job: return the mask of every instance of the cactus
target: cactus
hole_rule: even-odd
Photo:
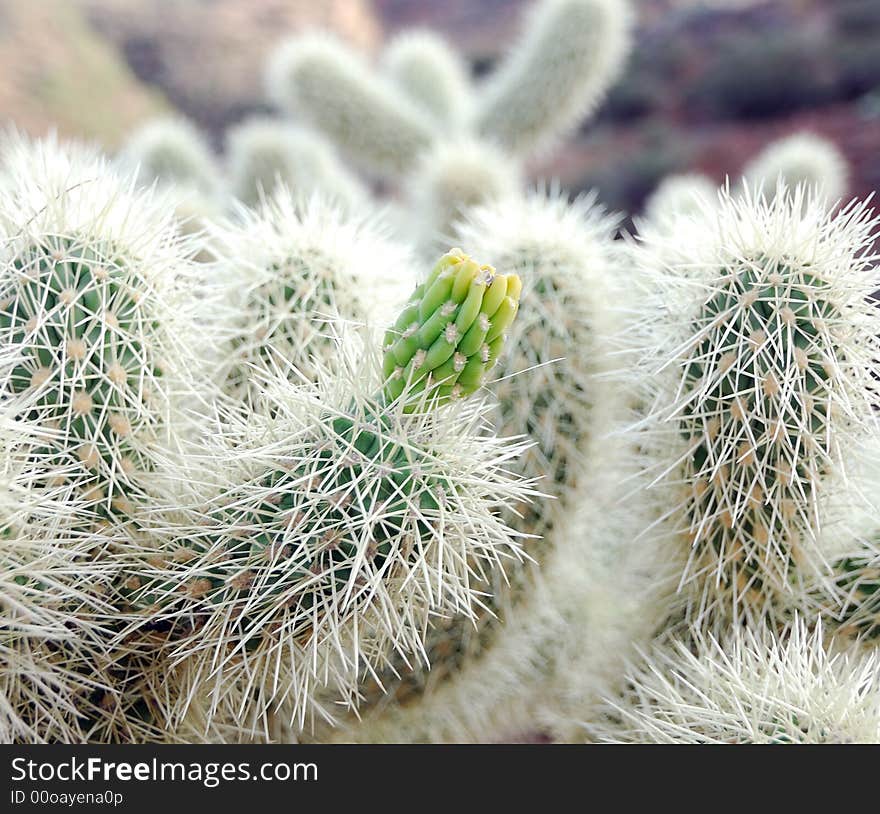
[[[828,581],[829,567],[820,540],[823,502],[855,449],[878,436],[872,405],[877,399],[878,361],[877,314],[867,297],[878,285],[868,252],[877,224],[864,204],[847,207],[835,217],[827,213],[821,199],[781,190],[769,204],[755,196],[723,197],[719,212],[692,231],[690,244],[679,245],[682,235],[647,235],[643,257],[647,269],[655,252],[667,259],[675,253],[682,259],[648,275],[651,290],[660,292],[660,303],[648,303],[647,369],[641,374],[651,390],[651,410],[640,442],[653,451],[656,485],[667,484],[659,499],[669,528],[687,542],[688,559],[680,582],[689,588],[686,616],[698,626],[774,617],[801,593],[812,578]]]
[[[279,183],[306,199],[317,192],[324,195],[348,211],[354,211],[367,200],[367,192],[356,178],[343,167],[326,143],[306,130],[272,119],[255,118],[248,120],[229,131],[227,136],[228,172],[230,186],[235,197],[249,206],[256,206],[263,197],[270,198]]]
[[[626,0],[541,0],[523,27],[522,37],[482,90],[476,103],[475,128],[480,135],[495,142],[515,155],[526,156],[545,151],[570,132],[596,106],[620,72],[629,53],[631,14]]]
[[[773,142],[747,164],[742,173],[747,183],[754,188],[760,187],[768,198],[775,195],[780,181],[784,183],[787,189],[792,190],[801,185],[809,187],[829,204],[835,204],[847,191],[849,171],[846,160],[834,144],[816,135],[801,132]]]
[[[315,385],[293,385],[281,379],[267,389],[266,401],[244,416],[235,412],[218,417],[217,434],[192,454],[194,472],[205,471],[207,481],[184,506],[191,523],[169,523],[170,539],[156,552],[147,552],[128,587],[130,600],[152,624],[163,619],[188,628],[170,659],[198,657],[190,676],[191,686],[180,691],[183,716],[192,697],[210,698],[213,709],[246,697],[249,710],[282,710],[293,727],[304,727],[314,715],[327,716],[325,695],[354,703],[360,674],[386,664],[391,653],[418,654],[429,616],[457,613],[473,616],[477,582],[488,570],[521,557],[517,536],[496,515],[508,501],[522,499],[532,490],[525,480],[506,473],[507,463],[524,448],[522,440],[494,438],[484,422],[486,406],[463,397],[474,390],[497,345],[484,357],[485,335],[474,349],[478,369],[460,384],[462,399],[441,408],[445,395],[427,387],[415,368],[411,386],[400,390],[396,378],[383,375],[377,354],[341,346],[339,370],[317,369]],[[499,275],[483,281],[481,269],[467,257],[456,257],[454,271],[468,271],[466,291],[478,291],[475,313],[467,296],[452,312],[437,308],[459,295],[455,287],[438,295],[438,285],[420,286],[401,320],[433,330],[439,312],[451,327],[462,313],[474,324],[484,312],[509,322],[506,298],[516,291],[516,280]],[[437,282],[450,264],[445,258],[431,281]],[[451,274],[453,283],[462,282],[463,274]],[[503,283],[505,297],[495,296]]]
[[[83,540],[61,536],[37,527],[6,533],[0,553],[0,613],[3,619],[0,634],[0,738],[5,743],[82,742],[89,738],[89,720],[104,717],[99,703],[108,684],[101,667],[97,625],[84,611],[93,613],[100,601],[93,595],[102,571],[88,565],[88,547]],[[76,508],[76,503],[67,500],[56,489],[51,497],[58,510]]]
[[[328,36],[310,35],[290,40],[280,46],[271,59],[267,76],[269,97],[296,119],[302,119],[326,135],[353,161],[365,170],[397,176],[414,166],[416,159],[434,140],[430,115],[411,102],[389,81],[376,76],[358,55]]]
[[[571,500],[595,447],[609,430],[619,406],[619,394],[612,384],[604,385],[600,375],[608,371],[618,328],[614,304],[619,259],[613,241],[618,220],[604,211],[590,195],[569,204],[559,191],[536,192],[525,200],[509,199],[481,208],[459,226],[457,235],[467,250],[489,257],[497,267],[513,270],[523,278],[524,317],[519,319],[507,337],[509,349],[498,368],[500,383],[496,386],[501,432],[514,435],[525,434],[536,443],[519,465],[529,477],[545,477],[544,487],[555,499],[532,507],[533,513],[517,524],[530,533],[547,537],[555,521],[569,512]]]
[[[629,674],[630,690],[622,700],[609,702],[608,721],[586,727],[590,738],[611,743],[785,744],[818,743],[876,743],[880,738],[880,664],[876,653],[866,656],[847,650],[829,656],[823,646],[821,624],[811,631],[803,619],[796,619],[790,629],[779,635],[768,629],[734,629],[721,639],[701,634],[694,644],[674,640],[652,650],[641,665]]]
[[[851,637],[874,647],[880,634],[880,558],[875,549],[874,553],[844,558],[834,563],[834,570],[837,586],[843,597],[843,609],[839,619],[834,619],[834,623],[840,624],[838,635]]]
[[[179,226],[187,234],[199,234],[208,222],[219,215],[222,208],[220,171],[215,159],[203,137],[190,122],[180,117],[167,117],[148,122],[130,136],[117,159],[123,174],[135,172],[143,185],[155,183],[164,188],[173,186],[175,199],[175,216]],[[204,246],[198,259],[205,262],[211,259],[210,247]]]
[[[215,194],[218,187],[219,173],[213,155],[203,137],[191,123],[181,117],[170,117],[150,121],[132,133],[122,151],[120,158],[123,163],[138,170],[141,178],[148,183],[155,181],[185,185],[208,197]]]
[[[327,36],[307,35],[287,41],[271,57],[267,72],[268,96],[275,105],[312,125],[366,171],[398,180],[415,169],[433,145],[450,138],[469,137],[488,142],[521,159],[549,149],[595,107],[617,75],[629,51],[630,14],[628,0],[541,0],[525,26],[525,33],[498,71],[470,102],[466,84],[453,54],[433,36],[410,32],[401,35],[387,51],[384,75],[373,73],[365,60]]]
[[[113,584],[124,565],[120,542],[140,539],[140,525],[177,474],[167,468],[176,448],[194,427],[191,416],[210,395],[209,343],[199,339],[197,319],[202,302],[215,306],[191,259],[195,246],[180,234],[173,221],[175,196],[137,189],[134,179],[112,171],[102,159],[85,148],[17,139],[5,155],[8,185],[0,194],[0,228],[5,236],[0,277],[0,343],[15,356],[0,384],[4,404],[16,405],[14,416],[27,440],[15,458],[41,518],[13,531],[7,561],[10,574],[30,574],[20,591],[33,597],[43,584],[52,586],[55,618],[38,636],[21,640],[21,663],[33,666],[36,685],[15,677],[17,693],[42,692],[39,675],[45,678],[45,699],[31,708],[41,710],[28,728],[16,728],[15,739],[131,742],[165,737],[164,714],[154,697],[137,690],[163,671],[154,634],[117,640],[123,617],[114,601]],[[47,695],[54,685],[65,697]]]
[[[106,569],[91,559],[92,542],[86,537],[67,532],[67,515],[71,512],[88,513],[88,507],[72,493],[70,485],[62,482],[41,488],[35,483],[28,465],[29,447],[52,443],[54,432],[22,421],[36,400],[33,394],[6,395],[0,403],[0,738],[4,743],[77,742],[85,739],[84,716],[101,692],[103,682],[94,649],[95,624],[81,619],[83,608],[95,610],[100,603],[97,593]],[[19,354],[5,346],[0,351],[0,385],[6,384],[11,373],[21,362]],[[77,662],[92,664],[89,670],[78,669]]]
[[[177,234],[169,215],[169,199],[155,193],[134,191],[132,180],[114,175],[100,159],[69,155],[53,142],[21,143],[8,171],[15,181],[0,199],[0,228],[6,237],[0,274],[0,341],[21,350],[23,358],[6,381],[6,394],[37,393],[31,408],[22,418],[35,426],[58,430],[52,443],[31,448],[31,464],[51,486],[61,467],[79,495],[105,517],[130,515],[149,487],[152,472],[162,463],[164,446],[177,421],[183,423],[180,400],[196,391],[188,389],[200,362],[194,324],[196,277],[189,244]]]
[[[880,525],[878,521],[878,503],[880,480],[880,444],[868,440],[848,456],[847,468],[833,490],[833,498],[824,510],[833,517],[826,525],[821,540],[831,566],[831,579],[817,580],[815,585],[810,586],[808,608],[818,607],[825,629],[840,642],[849,642],[868,649],[876,647],[880,633]]]
[[[431,668],[414,671],[401,682],[388,672],[380,674],[385,692],[365,690],[372,704],[331,731],[319,731],[318,740],[340,743],[419,743],[506,742],[526,736],[581,737],[576,722],[591,714],[605,696],[617,690],[627,657],[635,657],[637,645],[648,645],[657,621],[668,614],[669,568],[654,546],[633,544],[644,518],[638,504],[620,502],[621,474],[606,467],[580,491],[581,502],[564,524],[554,529],[553,550],[544,555],[541,568],[529,568],[527,587],[514,592],[504,586],[490,602],[499,619],[486,614],[476,624],[454,620],[449,624],[437,624],[426,645]],[[616,444],[611,450],[628,460],[628,454]]]
[[[429,30],[406,30],[395,38],[385,49],[382,60],[383,72],[415,103],[420,105],[430,113],[438,124],[454,129],[463,125],[469,112],[472,101],[467,71],[460,56],[442,39]]]
[[[670,231],[674,229],[679,218],[698,216],[703,214],[714,206],[717,196],[717,186],[707,177],[698,173],[689,173],[669,176],[662,181],[647,200],[644,210],[644,218],[649,228],[658,228]],[[644,231],[644,227],[640,227],[640,231]]]
[[[508,350],[499,360],[496,390],[501,433],[529,438],[534,444],[514,465],[525,478],[540,478],[539,487],[553,499],[516,507],[510,525],[530,537],[527,549],[533,561],[489,578],[485,606],[476,623],[466,617],[439,622],[426,641],[427,667],[398,664],[364,692],[376,708],[363,724],[353,723],[338,734],[339,740],[471,740],[510,736],[518,712],[520,724],[537,706],[547,711],[553,702],[537,688],[564,684],[560,654],[601,637],[592,618],[573,633],[569,621],[601,595],[615,595],[604,566],[597,566],[597,574],[585,573],[584,561],[598,559],[603,528],[616,540],[634,536],[633,512],[614,513],[610,485],[617,482],[601,451],[624,405],[620,388],[599,376],[608,371],[617,325],[611,307],[618,259],[612,238],[617,223],[588,197],[569,205],[558,192],[532,194],[526,201],[515,198],[477,209],[457,230],[466,248],[522,276],[524,312],[507,333]],[[593,675],[607,670],[608,659],[600,655],[583,670]],[[624,581],[619,559],[616,586]],[[628,600],[617,594],[615,602],[621,608]],[[622,623],[609,630],[633,630]]]
[[[454,241],[454,225],[474,208],[500,200],[512,199],[521,187],[520,169],[518,164],[490,144],[465,137],[439,143],[420,160],[416,168],[404,184],[405,201],[413,214],[418,241],[424,249],[432,251],[439,245]]]
[[[261,376],[284,369],[293,380],[313,378],[316,364],[329,362],[338,349],[332,333],[338,320],[359,324],[386,325],[411,291],[415,280],[415,263],[407,249],[391,240],[379,217],[346,214],[333,203],[317,198],[300,202],[288,189],[280,188],[254,211],[243,211],[235,222],[218,222],[211,230],[218,254],[217,275],[236,283],[238,312],[234,320],[224,390],[237,400],[259,393]]]

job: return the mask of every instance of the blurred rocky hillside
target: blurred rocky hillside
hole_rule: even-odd
[[[722,182],[727,175],[737,176],[746,160],[770,140],[802,128],[828,137],[843,150],[853,169],[850,194],[864,196],[880,188],[880,2],[876,0],[775,0],[734,4],[684,4],[643,20],[630,66],[604,106],[598,121],[588,126],[568,151],[537,171],[559,175],[572,189],[600,186],[607,204],[635,212],[658,180],[669,172],[696,168]]]
[[[109,145],[116,145],[136,122],[167,109],[167,104],[159,90],[138,80],[114,45],[92,28],[81,8],[67,0],[0,0],[0,120],[35,134],[45,133],[49,128],[56,128],[61,134],[98,140]]]
[[[597,185],[609,206],[635,212],[663,174],[698,168],[722,182],[770,139],[803,127],[828,136],[840,145],[854,167],[852,193],[864,195],[880,187],[880,0],[635,0],[639,10],[638,40],[630,66],[598,116],[561,153],[532,168],[534,177],[556,176],[574,191]],[[527,0],[111,0],[0,0],[0,115],[38,133],[54,121],[63,132],[98,137],[112,147],[132,124],[166,107],[177,107],[195,120],[219,146],[224,128],[250,113],[263,110],[262,67],[266,55],[285,34],[313,25],[329,28],[371,53],[400,28],[425,25],[441,32],[467,55],[477,78],[487,73],[516,34]]]
[[[382,26],[369,0],[174,0],[75,0],[87,14],[94,28],[113,43],[140,81],[160,87],[168,100],[216,137],[229,123],[263,107],[263,66],[265,58],[283,36],[302,28],[317,27],[333,30],[365,51],[375,49],[381,41]]]

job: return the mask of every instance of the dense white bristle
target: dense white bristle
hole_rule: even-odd
[[[411,292],[416,280],[417,265],[408,247],[392,239],[380,216],[347,213],[335,203],[319,196],[303,199],[283,187],[253,211],[242,211],[236,221],[219,223],[212,232],[218,255],[216,274],[235,288],[236,309],[224,388],[232,397],[239,398],[258,392],[260,373],[285,368],[293,381],[312,377],[316,363],[327,362],[338,352],[333,333],[336,322],[384,327]]]
[[[592,739],[617,743],[783,744],[830,743],[877,743],[880,738],[880,667],[876,653],[864,656],[850,650],[829,654],[823,647],[821,624],[813,630],[800,618],[790,628],[779,635],[764,627],[758,630],[736,629],[720,639],[699,634],[693,644],[673,640],[648,652],[642,664],[628,675],[631,687],[623,699],[610,704],[606,723],[586,727]]]

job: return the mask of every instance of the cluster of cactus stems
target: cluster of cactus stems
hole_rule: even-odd
[[[269,96],[282,110],[316,128],[363,170],[401,185],[410,211],[409,222],[425,243],[448,236],[451,222],[467,208],[504,197],[516,182],[522,162],[547,151],[590,115],[619,74],[629,52],[630,10],[626,0],[541,0],[523,23],[523,35],[484,84],[471,88],[455,54],[441,39],[422,32],[405,34],[390,44],[377,71],[343,44],[324,35],[306,34],[283,43],[272,57],[267,73]]]
[[[285,119],[250,118],[228,132],[222,161],[190,123],[172,118],[142,127],[112,163],[90,147],[6,135],[0,164],[0,738],[20,742],[487,741],[536,735],[615,742],[852,742],[880,740],[880,566],[874,517],[879,479],[856,473],[856,453],[880,448],[880,331],[871,293],[877,288],[876,221],[865,202],[841,205],[849,170],[833,144],[803,133],[771,145],[721,190],[699,173],[668,177],[649,200],[635,240],[617,239],[619,222],[590,194],[573,199],[557,187],[523,190],[523,171],[591,114],[626,62],[633,20],[627,0],[536,0],[520,39],[481,86],[473,84],[457,51],[429,31],[402,32],[375,64],[325,33],[306,33],[283,43],[269,59],[266,89]]]
[[[482,389],[518,310],[520,280],[450,251],[412,295],[382,348],[367,316],[349,306],[377,269],[399,288],[413,275],[407,252],[392,246],[375,222],[347,219],[329,202],[296,203],[284,190],[225,241],[214,240],[213,274],[202,275],[164,197],[133,183],[95,158],[50,142],[22,145],[9,170],[17,179],[1,209],[7,240],[2,289],[3,389],[10,422],[24,426],[23,440],[2,453],[12,487],[33,496],[33,511],[4,512],[4,537],[13,546],[5,566],[12,656],[3,677],[11,738],[27,740],[98,740],[211,739],[236,727],[268,737],[273,714],[295,729],[341,703],[356,704],[360,676],[384,665],[393,654],[418,654],[429,618],[445,614],[471,615],[487,573],[523,558],[519,536],[502,518],[504,508],[535,493],[527,479],[507,470],[526,443],[493,435],[482,399],[466,399]],[[242,363],[262,384],[258,392],[223,393],[224,347],[241,345],[240,332],[216,325],[228,316],[206,288],[205,276],[224,298],[276,309],[263,331]],[[338,320],[336,350],[296,347],[310,317]],[[411,347],[404,377],[382,360],[399,357],[415,336],[425,347]],[[263,286],[241,285],[244,259],[262,274]],[[256,258],[249,247],[273,229],[275,240]],[[217,349],[200,358],[199,334],[211,334]],[[287,362],[286,367],[259,364],[261,348]],[[54,720],[33,703],[35,695],[56,708]]]
[[[177,650],[204,662],[192,675],[219,697],[234,687],[256,706],[288,705],[291,725],[301,726],[316,711],[310,697],[315,685],[326,684],[345,696],[355,695],[363,663],[373,670],[393,652],[417,653],[428,615],[447,611],[472,613],[471,585],[490,568],[522,557],[515,533],[507,529],[495,511],[515,495],[528,496],[527,481],[504,474],[503,463],[521,449],[521,442],[494,440],[481,429],[480,409],[463,400],[480,386],[477,379],[461,389],[458,409],[441,410],[448,397],[415,379],[401,389],[395,376],[364,374],[379,359],[357,355],[344,359],[342,370],[318,369],[315,386],[293,385],[282,379],[268,389],[266,402],[243,417],[223,416],[221,433],[204,450],[205,463],[223,471],[222,483],[207,483],[208,498],[191,504],[163,547],[171,556],[151,551],[139,575],[127,583],[130,601],[155,623],[163,619],[183,625],[185,635]],[[516,311],[517,278],[491,273],[458,252],[443,258],[435,271],[467,279],[468,306],[493,316],[496,326],[507,327]],[[419,286],[404,314],[417,330],[430,325],[438,311],[433,291]],[[492,364],[483,352],[486,343],[455,344],[454,351],[468,365],[474,358],[482,371]],[[497,279],[513,312],[501,312],[493,281]],[[455,326],[456,313],[443,311],[448,326]]]

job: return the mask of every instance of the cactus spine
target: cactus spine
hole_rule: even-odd
[[[125,569],[125,548],[143,535],[141,526],[175,474],[168,464],[193,425],[190,415],[210,393],[207,350],[198,337],[199,302],[211,302],[192,261],[193,247],[174,225],[174,196],[137,189],[133,178],[113,172],[102,159],[85,149],[63,147],[51,139],[34,143],[19,138],[6,155],[9,184],[0,195],[0,228],[6,237],[0,269],[0,342],[15,358],[0,382],[4,403],[21,405],[15,414],[29,440],[18,452],[19,465],[41,514],[51,509],[52,525],[31,523],[14,532],[16,548],[35,551],[31,565],[10,564],[11,574],[32,568],[35,576],[21,587],[33,593],[42,582],[57,590],[56,618],[62,621],[24,659],[40,656],[53,662],[72,687],[66,701],[56,698],[58,719],[37,720],[31,733],[18,729],[17,739],[128,741],[154,739],[164,732],[163,713],[151,695],[138,691],[163,670],[150,636],[119,640],[124,615],[115,603],[113,584]]]
[[[71,511],[88,511],[63,482],[44,489],[35,484],[28,467],[29,446],[49,444],[52,433],[20,420],[32,408],[33,396],[7,394],[0,404],[0,737],[5,743],[76,742],[85,739],[82,717],[91,700],[100,696],[103,681],[90,646],[94,636],[92,628],[70,613],[100,605],[94,592],[101,584],[101,567],[89,565],[90,540],[66,532],[66,514]],[[0,354],[0,385],[4,385],[20,359],[5,346]],[[94,664],[90,672],[77,669],[84,660]]]

